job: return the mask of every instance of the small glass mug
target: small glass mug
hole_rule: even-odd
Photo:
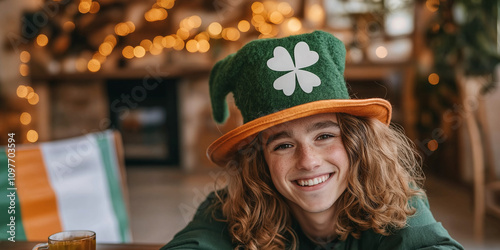
[[[56,250],[96,250],[96,233],[92,231],[84,230],[71,230],[69,231],[65,231],[53,234],[48,237],[48,243],[42,243],[38,244],[32,249],[35,250],[43,249]]]

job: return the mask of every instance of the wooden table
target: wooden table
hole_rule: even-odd
[[[150,244],[144,244],[126,243],[121,244],[97,244],[97,250],[158,250],[164,245]],[[14,242],[6,241],[0,241],[0,250],[31,250],[38,242],[26,242],[18,241]]]

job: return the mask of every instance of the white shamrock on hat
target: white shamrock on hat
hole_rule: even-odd
[[[292,60],[291,56],[285,48],[281,46],[276,47],[273,52],[274,57],[267,61],[267,66],[274,71],[290,71],[274,81],[273,86],[276,90],[283,90],[283,92],[287,97],[294,93],[296,84],[294,79],[297,79],[302,90],[307,93],[311,93],[314,87],[318,86],[322,83],[320,79],[316,74],[301,69],[313,65],[319,60],[319,56],[317,52],[311,50],[306,42],[301,41],[295,45],[294,52],[294,60]]]

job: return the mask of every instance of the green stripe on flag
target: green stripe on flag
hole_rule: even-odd
[[[100,149],[102,158],[105,166],[105,170],[107,177],[114,211],[116,215],[119,226],[122,242],[131,242],[130,233],[130,228],[126,206],[124,200],[120,173],[116,157],[116,151],[114,145],[114,139],[112,131],[108,130],[95,135],[97,141]]]
[[[11,168],[17,171],[15,162],[10,162],[12,165],[9,167],[9,160],[6,147],[0,147],[0,240],[26,241],[26,236],[22,221],[19,200],[16,189],[13,185],[15,182],[15,172],[12,172],[9,177],[9,168]],[[12,216],[15,220],[10,220]],[[15,228],[15,232],[10,230]],[[10,202],[14,200],[14,204]],[[15,160],[15,158],[9,158]]]

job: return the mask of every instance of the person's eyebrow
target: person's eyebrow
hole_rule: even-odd
[[[336,128],[340,128],[338,123],[328,120],[327,121],[323,121],[315,123],[308,127],[306,130],[307,133],[310,132],[321,129],[334,127]],[[270,135],[266,142],[266,146],[267,146],[272,142],[279,139],[284,138],[290,138],[291,136],[290,132],[288,131],[283,131]]]
[[[291,134],[287,131],[283,131],[270,135],[266,143],[266,146],[268,146],[272,141],[277,140],[283,138],[290,138],[291,136]]]
[[[311,132],[317,130],[334,127],[339,128],[340,128],[338,123],[328,120],[327,121],[323,121],[315,123],[308,127],[306,131],[309,132]]]

